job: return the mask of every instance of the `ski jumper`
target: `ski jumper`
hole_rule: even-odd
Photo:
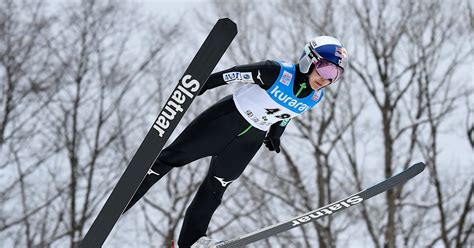
[[[209,89],[236,82],[246,83],[233,94],[225,97],[195,118],[171,144],[162,151],[127,207],[125,212],[138,201],[148,190],[155,183],[173,168],[184,166],[198,159],[208,156],[212,157],[208,172],[186,212],[178,243],[179,247],[189,247],[202,236],[206,236],[206,231],[213,214],[220,204],[224,193],[228,186],[242,174],[246,167],[262,145],[264,138],[269,135],[279,138],[282,134],[289,120],[311,109],[323,98],[324,90],[315,91],[309,86],[307,77],[298,70],[297,65],[267,60],[263,62],[238,66],[211,75],[200,94]]]

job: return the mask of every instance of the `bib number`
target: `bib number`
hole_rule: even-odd
[[[280,111],[282,110],[278,108],[271,108],[273,109],[267,108],[265,108],[266,114],[269,115],[273,115],[279,112]],[[287,119],[291,117],[291,115],[286,113],[284,113],[280,115],[275,115],[274,117],[281,119]]]

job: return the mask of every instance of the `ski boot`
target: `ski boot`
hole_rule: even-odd
[[[221,242],[213,240],[205,236],[204,236],[200,238],[190,247],[193,248],[214,248],[218,247],[216,245],[220,243],[222,243]]]

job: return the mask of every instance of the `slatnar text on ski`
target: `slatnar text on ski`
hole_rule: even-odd
[[[296,226],[301,224],[312,220],[313,219],[317,219],[323,216],[330,215],[336,211],[343,208],[348,208],[359,203],[363,201],[364,199],[358,195],[356,195],[348,199],[340,201],[333,204],[319,209],[314,212],[298,217],[294,220],[292,220],[293,224],[293,226]]]
[[[169,126],[169,121],[174,119],[177,112],[182,112],[183,110],[181,106],[188,98],[192,100],[193,96],[189,91],[194,93],[200,88],[200,84],[198,80],[192,79],[190,75],[184,75],[181,81],[181,84],[177,86],[171,97],[165,106],[152,127],[159,132],[159,136],[162,138]]]

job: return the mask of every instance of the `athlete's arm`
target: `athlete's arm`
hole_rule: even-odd
[[[206,90],[214,88],[220,86],[237,82],[242,83],[254,83],[265,89],[269,89],[277,78],[279,74],[280,70],[280,66],[277,62],[269,60],[260,62],[244,65],[235,66],[231,68],[215,73],[211,74],[209,78],[203,88],[200,92],[199,95],[203,94]]]

